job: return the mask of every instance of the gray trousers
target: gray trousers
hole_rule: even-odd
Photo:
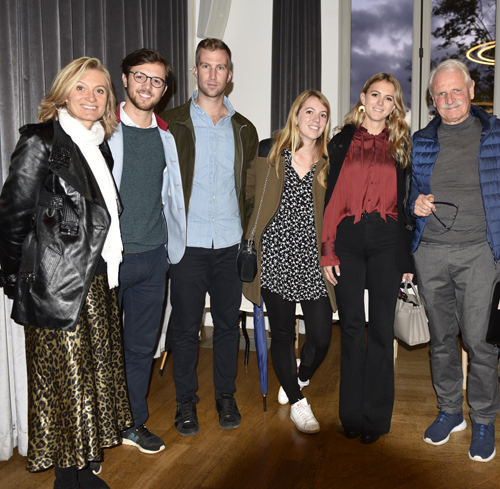
[[[482,424],[494,424],[499,410],[498,348],[485,341],[494,284],[500,279],[490,247],[486,241],[477,245],[448,245],[421,243],[414,255],[419,289],[428,316],[431,340],[430,352],[433,383],[438,399],[438,408],[448,413],[457,414],[462,412],[463,397],[462,392],[463,376],[457,338],[460,329],[465,347],[469,354],[469,372],[467,390],[471,421]]]

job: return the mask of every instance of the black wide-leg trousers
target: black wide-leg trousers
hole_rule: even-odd
[[[394,365],[393,361],[394,316],[398,290],[403,275],[396,267],[397,222],[387,216],[387,223],[376,213],[363,215],[360,221],[354,224],[354,217],[347,217],[338,225],[335,249],[340,262],[340,274],[336,288],[336,293],[341,329],[341,375],[339,409],[340,419],[345,430],[370,435],[380,435],[389,433],[394,401]],[[369,324],[366,336],[364,300],[365,286],[369,295]]]

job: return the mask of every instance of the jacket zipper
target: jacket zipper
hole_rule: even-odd
[[[238,134],[239,138],[240,145],[241,151],[241,158],[240,173],[240,177],[238,193],[238,201],[241,193],[242,183],[243,165],[244,159],[243,148],[242,143],[241,132],[244,127],[248,127],[246,125],[242,125],[244,126],[241,126]]]
[[[195,156],[193,167],[193,180],[194,182],[194,178],[196,166],[196,147],[195,136],[194,131],[191,131],[189,127],[186,125],[190,131],[192,136]],[[187,242],[188,233],[187,235],[188,218],[189,208],[190,202],[187,203],[186,222],[186,244]],[[191,196],[192,194],[192,187],[193,183],[191,183]]]

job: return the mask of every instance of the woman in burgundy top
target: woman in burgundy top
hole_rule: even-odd
[[[406,208],[411,177],[410,162],[411,140],[406,121],[401,86],[392,74],[379,73],[367,81],[360,96],[360,100],[345,117],[344,126],[328,145],[330,164],[322,240],[322,264],[327,279],[335,285],[341,326],[341,373],[339,411],[341,421],[347,438],[361,437],[362,443],[373,443],[382,435],[389,432],[394,400],[393,331],[394,315],[399,285],[403,277],[414,270],[409,250],[414,228]],[[369,294],[369,322],[367,339],[365,333],[364,291],[366,287]]]

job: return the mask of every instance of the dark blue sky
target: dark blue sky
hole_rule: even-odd
[[[374,74],[383,71],[389,72],[396,76],[403,88],[406,106],[411,103],[411,71],[413,16],[413,0],[352,0],[352,37],[351,60],[351,106],[359,100],[359,94],[365,81]],[[493,0],[482,0],[484,21],[494,35],[495,11]],[[438,59],[454,53],[452,48],[446,50],[435,50],[440,41],[431,35],[431,59]],[[444,23],[443,18],[431,17],[431,32]],[[432,7],[437,3],[433,0]]]
[[[406,106],[411,102],[411,85],[409,79],[411,75],[410,65],[412,54],[413,6],[413,0],[352,0],[351,63],[351,107],[359,100],[359,95],[366,80],[376,73],[384,71],[392,73],[402,85]]]

